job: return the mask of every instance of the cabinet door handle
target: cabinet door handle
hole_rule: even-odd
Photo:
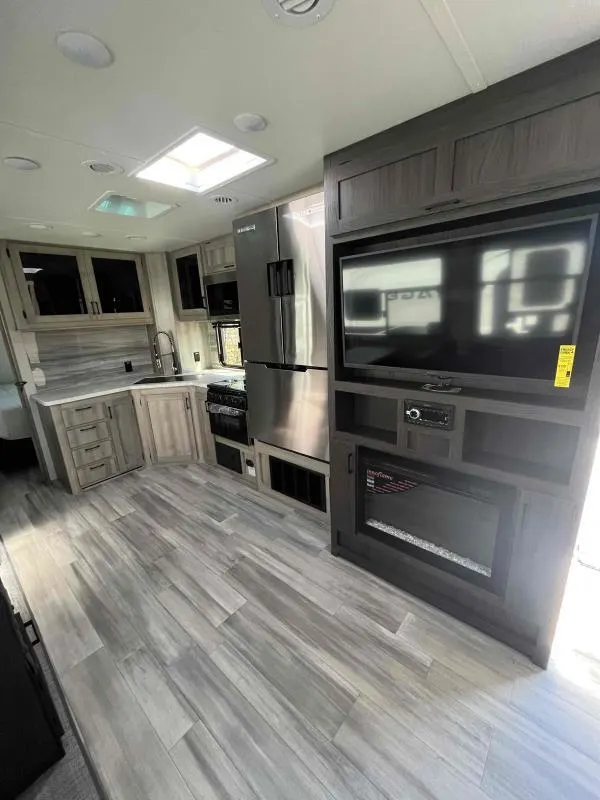
[[[352,474],[354,469],[354,456],[353,452],[348,454],[347,463],[347,468],[348,474]]]
[[[189,395],[186,395],[185,400],[185,405],[187,410],[191,410]]]
[[[108,407],[107,405],[108,414],[110,419],[112,420],[113,418],[112,409],[110,405]]]
[[[85,407],[77,408],[76,407],[75,412],[81,412],[89,410],[92,410],[92,406],[89,406]]]
[[[100,445],[95,445],[95,446],[87,448],[85,448],[84,452],[90,452],[100,448]]]

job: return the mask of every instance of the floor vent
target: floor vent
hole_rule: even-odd
[[[321,474],[282,460],[275,457],[269,456],[270,466],[271,488],[276,491],[309,506],[324,512],[327,510],[326,496],[325,477]]]

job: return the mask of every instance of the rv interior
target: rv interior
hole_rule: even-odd
[[[600,2],[585,0],[185,0],[172,4],[149,0],[2,0],[0,18],[0,800],[571,800],[600,799],[600,454]]]

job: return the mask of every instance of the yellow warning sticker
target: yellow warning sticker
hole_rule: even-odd
[[[569,388],[571,379],[576,349],[576,345],[561,345],[559,349],[554,384],[555,388]]]

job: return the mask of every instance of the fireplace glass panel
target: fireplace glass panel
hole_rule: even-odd
[[[359,528],[361,532],[447,570],[471,579],[478,583],[486,582],[493,578],[498,549],[498,538],[503,529],[506,506],[506,492],[499,486],[489,482],[441,469],[380,456],[376,458],[363,455],[361,459],[359,498]]]

